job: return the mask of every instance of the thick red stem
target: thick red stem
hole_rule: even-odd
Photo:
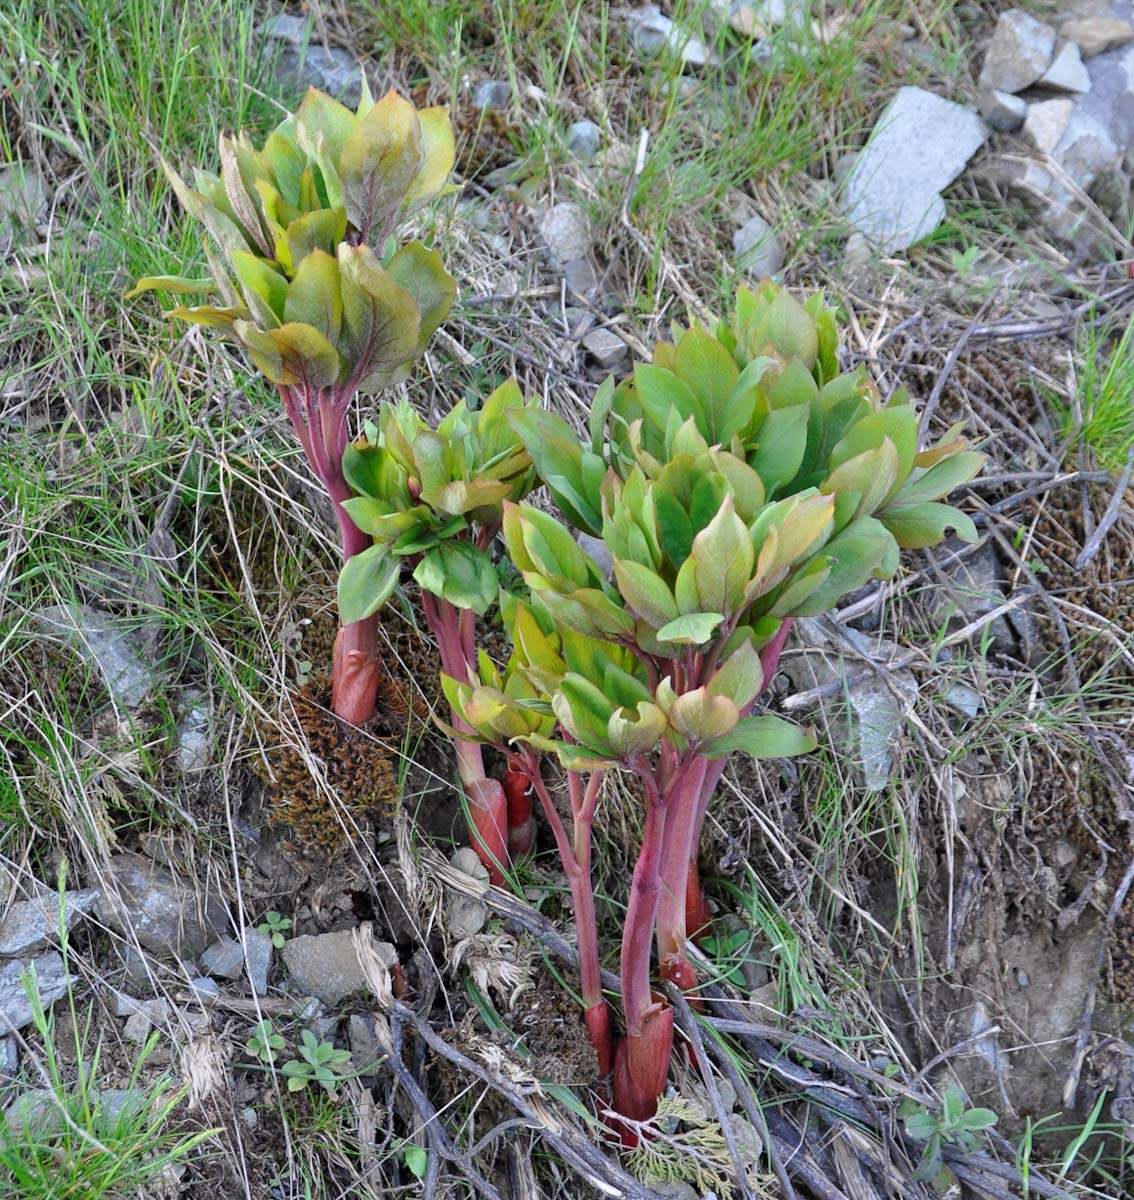
[[[697,857],[701,837],[710,802],[726,765],[726,759],[716,759],[708,764],[699,799],[697,819],[692,844],[691,860],[687,878],[685,904],[688,936],[695,940],[707,934],[711,923],[711,916],[700,885]],[[748,715],[756,701],[774,678],[783,649],[792,627],[793,618],[789,617],[783,620],[775,635],[760,653],[763,681],[760,693],[746,708],[743,715]]]
[[[510,764],[504,775],[503,786],[507,802],[508,848],[511,857],[517,857],[530,853],[535,845],[536,825],[532,809],[533,785],[527,772],[514,764]]]
[[[657,949],[662,975],[687,991],[696,985],[696,973],[687,956],[686,904],[690,866],[696,854],[699,804],[709,760],[695,759],[672,780],[657,919]]]
[[[459,774],[469,807],[470,843],[487,869],[492,883],[498,885],[504,882],[503,870],[508,864],[508,807],[506,795],[500,782],[488,777],[485,769],[482,748],[480,743],[453,738]],[[469,658],[465,642],[471,639],[471,627],[462,628],[462,613],[448,602],[422,589],[421,596],[426,620],[437,641],[443,672],[463,683],[469,680]],[[457,713],[450,711],[450,722],[458,732],[472,732]]]
[[[617,1048],[614,1072],[614,1107],[617,1112],[635,1121],[647,1120],[655,1115],[659,1098],[664,1092],[673,1045],[673,1012],[665,1001],[656,995],[648,1009],[640,1015],[640,1027],[637,1033],[628,1033]],[[639,1135],[633,1130],[621,1125],[620,1132],[623,1145],[630,1148],[638,1144]]]
[[[356,384],[352,383],[318,391],[302,386],[279,385],[279,391],[288,416],[313,472],[330,495],[340,532],[343,562],[373,545],[371,537],[359,530],[341,505],[352,495],[342,471],[342,460],[347,444],[347,415]],[[377,650],[377,615],[358,622],[342,626],[336,636],[332,668],[332,707],[338,718],[360,726],[374,716],[381,666]]]

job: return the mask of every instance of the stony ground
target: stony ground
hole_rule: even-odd
[[[0,265],[0,1191],[20,1197],[185,1196],[930,1196],[928,1119],[957,1195],[1125,1196],[1131,1194],[1134,802],[1134,367],[1130,165],[1134,149],[1134,4],[742,1],[627,8],[562,3],[345,2],[254,14],[229,1],[13,4],[0,18]],[[443,741],[433,729],[436,659],[409,602],[383,617],[390,677],[373,729],[345,734],[325,712],[336,562],[330,523],[270,393],[214,341],[163,327],[151,307],[118,298],[138,275],[180,270],[200,255],[157,170],[158,155],[213,167],[218,128],[264,128],[311,83],[356,100],[360,74],[453,109],[461,190],[422,219],[462,290],[407,394],[431,415],[509,375],[577,420],[605,375],[627,372],[674,320],[722,311],[738,282],[771,275],[838,300],[849,330],[844,359],[865,363],[883,392],[908,385],[934,431],[965,420],[991,458],[963,498],[983,541],[916,556],[894,583],[869,587],[830,619],[802,622],[773,688],[772,705],[817,727],[823,750],[790,768],[737,766],[717,796],[701,869],[719,917],[708,969],[718,988],[700,1054],[678,1066],[653,1142],[633,1156],[605,1144],[594,1118],[595,1077],[571,991],[570,918],[550,845],[505,889],[491,889],[466,850]],[[604,799],[597,880],[609,928],[616,922],[639,816],[633,796],[613,785]],[[966,1132],[965,1111],[995,1112],[992,1132]]]

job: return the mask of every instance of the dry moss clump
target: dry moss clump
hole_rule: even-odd
[[[286,848],[301,858],[322,863],[328,862],[348,844],[360,826],[391,821],[398,799],[397,776],[393,753],[371,734],[337,720],[330,708],[330,686],[323,677],[293,693],[292,702],[302,736],[299,743],[265,737],[265,753],[255,769],[267,786],[265,801],[268,826],[284,834]]]

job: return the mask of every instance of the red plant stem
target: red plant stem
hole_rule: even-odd
[[[687,937],[707,932],[710,914],[701,889],[697,864],[697,853],[710,802],[728,759],[702,760],[701,780],[692,817],[692,827],[685,827],[679,815],[672,843],[666,850],[666,873],[658,918],[658,951],[664,974],[684,990],[696,983],[696,974],[685,953]],[[741,715],[748,715],[776,672],[781,654],[792,625],[791,617],[784,619],[772,639],[760,653],[763,681],[760,691]],[[682,858],[676,839],[684,836],[688,849]]]
[[[585,1022],[598,1061],[600,1076],[608,1076],[613,1068],[613,1043],[609,1009],[602,990],[597,924],[591,871],[592,827],[602,781],[601,772],[591,773],[584,792],[578,772],[568,772],[572,799],[573,839],[569,835],[539,772],[539,763],[533,751],[524,750],[517,756],[523,771],[527,774],[549,826],[552,830],[571,894],[576,926],[576,943]]]
[[[510,764],[504,776],[503,785],[507,803],[508,846],[510,855],[514,858],[531,852],[535,843],[536,826],[532,808],[533,785],[527,771],[515,764]]]
[[[488,871],[492,883],[498,885],[504,882],[503,869],[509,862],[507,800],[502,784],[486,775],[482,747],[478,742],[454,738],[453,743],[459,774],[469,806],[470,842]],[[460,626],[465,610],[458,610],[449,602],[422,589],[421,597],[426,620],[437,641],[443,671],[460,682],[468,682],[470,677],[469,655],[465,648],[465,633]],[[472,731],[457,713],[450,711],[450,723],[459,733]]]
[[[707,772],[714,763],[704,758],[695,758],[675,781],[675,795],[671,801],[667,824],[657,918],[657,952],[662,975],[684,988],[695,982],[696,977],[685,953],[686,935],[686,897],[690,863],[696,855],[700,805]]]
[[[627,1037],[643,1035],[646,1016],[652,1004],[651,949],[660,893],[659,885],[667,817],[667,797],[659,792],[647,766],[639,772],[646,789],[646,817],[640,852],[633,874],[625,921],[620,963]]]
[[[340,533],[343,563],[372,546],[372,538],[358,529],[342,506],[352,493],[342,472],[342,460],[347,444],[347,416],[354,388],[346,387],[317,391],[304,387],[280,385],[279,390],[287,413],[313,472],[323,485],[332,501]],[[377,614],[360,621],[341,626],[336,638],[332,668],[332,709],[340,719],[356,725],[364,724],[374,716],[380,672],[377,644]]]

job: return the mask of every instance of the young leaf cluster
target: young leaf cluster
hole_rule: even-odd
[[[530,455],[511,427],[509,418],[528,407],[516,382],[509,380],[496,389],[474,412],[461,400],[433,430],[407,401],[383,404],[377,424],[367,424],[365,436],[345,450],[343,472],[355,495],[343,504],[355,526],[374,539],[373,546],[352,558],[341,573],[339,589],[340,612],[344,621],[359,620],[380,608],[394,591],[402,561],[415,560],[414,577],[423,590],[458,608],[484,615],[497,600],[498,576],[486,545],[501,523],[503,502],[523,499],[535,483]]]
[[[131,294],[155,288],[180,294],[215,293],[214,302],[174,308],[168,316],[218,329],[244,346],[256,366],[275,384],[317,392],[337,386],[371,391],[399,380],[449,310],[456,288],[436,253],[413,241],[381,259],[373,248],[385,245],[397,222],[443,192],[454,158],[453,134],[445,107],[418,109],[392,91],[375,103],[365,84],[356,113],[314,88],[257,150],[244,133],[220,139],[221,175],[196,170],[192,188],[166,163],[165,171],[184,209],[205,226],[212,279],[152,276],[139,281]]]

